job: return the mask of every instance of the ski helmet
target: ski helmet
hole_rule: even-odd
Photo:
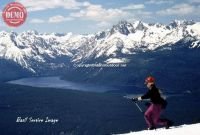
[[[145,83],[155,83],[155,78],[151,76],[149,76],[145,79]]]

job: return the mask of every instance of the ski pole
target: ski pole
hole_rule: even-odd
[[[140,106],[139,106],[137,102],[134,102],[137,107],[140,111],[142,114],[143,112],[143,111]]]

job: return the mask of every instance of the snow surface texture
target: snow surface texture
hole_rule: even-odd
[[[80,63],[84,61],[90,60],[94,60],[101,57],[106,58],[101,62],[108,63],[128,63],[129,60],[120,56],[134,54],[138,52],[143,52],[156,49],[161,46],[164,47],[167,45],[171,45],[183,39],[192,41],[191,45],[187,48],[196,48],[200,47],[200,22],[188,21],[180,21],[176,20],[167,25],[157,23],[153,24],[150,24],[139,21],[137,21],[130,23],[126,21],[122,21],[115,25],[110,29],[105,31],[101,31],[95,34],[85,35],[75,35],[71,33],[62,34],[54,33],[49,34],[45,33],[39,33],[36,31],[28,31],[20,33],[0,31],[0,59],[4,59],[11,60],[22,66],[22,67],[34,72],[34,66],[38,66],[42,64],[47,63],[51,66],[63,66],[64,62],[59,64],[57,63],[52,63],[49,60],[55,59],[63,56],[69,59],[73,63]]]
[[[171,127],[170,129],[166,129],[162,128],[155,130],[147,130],[135,132],[128,133],[126,134],[121,134],[124,135],[200,135],[200,123],[196,124],[186,125],[184,125],[176,127]]]

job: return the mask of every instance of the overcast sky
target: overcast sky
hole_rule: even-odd
[[[70,32],[78,34],[86,34],[93,33],[110,28],[121,20],[126,20],[132,22],[136,20],[140,20],[149,23],[155,23],[157,22],[167,24],[174,20],[184,20],[182,19],[200,21],[200,0],[86,0],[88,1],[82,0],[14,0],[21,3],[27,8],[28,13],[28,17],[26,21],[22,26],[15,28],[8,27],[3,21],[1,16],[0,23],[0,30],[13,31],[22,32],[20,31],[35,30],[39,32],[45,32],[49,33],[53,32],[60,33],[66,33]],[[6,4],[12,2],[12,0],[0,0],[0,8],[1,13]]]

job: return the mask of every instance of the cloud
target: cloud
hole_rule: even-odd
[[[29,12],[32,11],[37,11],[50,9],[59,8],[61,7],[65,9],[78,9],[82,6],[84,6],[85,2],[81,3],[82,2],[78,2],[75,0],[16,0],[16,1],[21,3],[26,7]]]
[[[131,13],[130,12],[126,20],[130,21],[130,22],[138,20],[142,20],[149,19],[153,18],[155,15],[154,16],[153,12],[141,10],[136,10],[138,11],[135,11]]]
[[[148,1],[144,3],[149,4],[158,4],[156,5],[163,4],[173,4],[175,2],[171,0],[148,0]]]
[[[41,19],[33,18],[35,19],[31,19],[30,22],[31,23],[36,23],[34,24],[40,23],[44,23],[45,21]]]
[[[31,23],[46,23],[44,22],[53,23],[57,23],[74,20],[75,19],[86,20],[95,21],[96,23],[96,27],[103,27],[116,22],[120,20],[126,20],[131,18],[134,19],[148,18],[151,16],[151,12],[144,11],[143,9],[145,9],[145,5],[143,4],[131,4],[117,8],[106,8],[102,6],[104,5],[98,4],[93,4],[88,1],[68,0],[19,0],[15,0],[21,3],[26,7],[29,12],[47,10],[59,8],[70,10],[69,12],[69,16],[67,17],[60,15],[56,15],[51,17],[47,20],[42,20],[37,18],[33,18],[30,22]]]
[[[57,16],[50,17],[48,21],[50,23],[58,23],[66,21],[70,21],[74,19],[71,17],[66,17],[59,15],[55,15]]]
[[[111,26],[111,24],[107,22],[103,21],[101,22],[96,24],[97,27],[100,28],[105,28]]]
[[[173,6],[170,8],[165,9],[157,12],[158,15],[175,15],[179,16],[188,15],[194,13],[195,13],[195,7],[189,4],[183,3],[184,4],[180,4]]]
[[[113,23],[108,22],[104,21],[100,22],[98,22],[94,25],[90,25],[86,26],[89,28],[87,29],[92,29],[96,31],[100,31],[108,29],[111,27],[112,27]]]
[[[200,4],[200,1],[198,0],[188,0],[189,3],[198,4]]]
[[[142,4],[130,4],[130,5],[123,7],[120,8],[123,10],[133,10],[140,9],[144,9],[146,7]]]
[[[26,7],[29,12],[32,11],[37,11],[53,9],[58,8],[62,8],[72,10],[68,13],[70,17],[64,17],[59,15],[55,16],[49,18],[48,22],[51,23],[57,23],[65,21],[69,21],[73,19],[73,18],[76,19],[89,20],[101,22],[103,21],[108,22],[109,20],[109,23],[114,21],[128,18],[138,10],[141,10],[145,8],[144,4],[131,4],[120,8],[106,8],[99,4],[93,4],[87,1],[67,0],[19,0],[15,0],[21,3]],[[43,20],[37,20],[31,20],[31,23],[43,23]]]
[[[70,16],[73,17],[84,19],[92,20],[97,21],[106,21],[113,20],[117,18],[122,17],[127,15],[127,12],[123,11],[124,10],[110,8],[108,9],[103,8],[102,5],[95,5],[88,3],[87,4],[87,5],[85,9],[79,10],[81,11],[71,13]]]
[[[152,18],[153,13],[149,11],[138,11],[134,13],[136,14],[135,15],[139,18]]]

